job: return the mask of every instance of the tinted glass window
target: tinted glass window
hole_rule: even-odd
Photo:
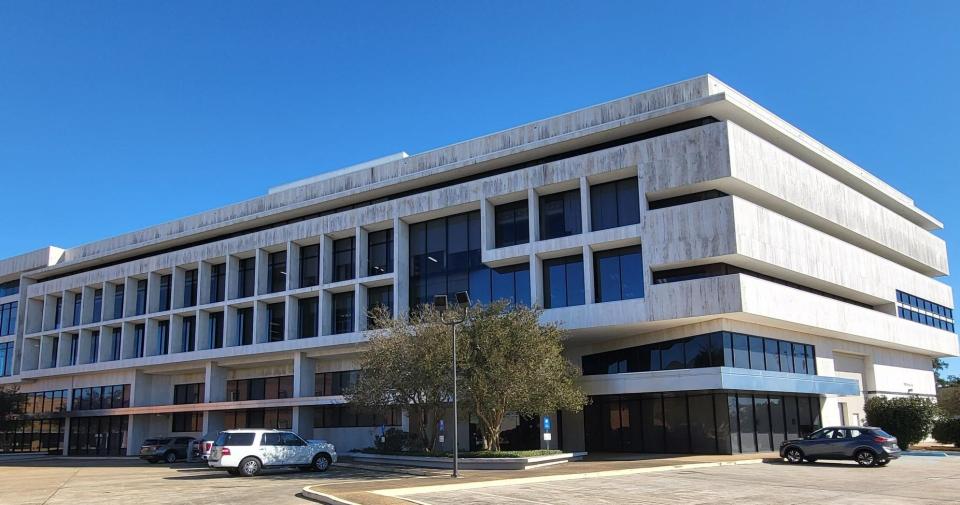
[[[780,371],[779,358],[779,350],[778,341],[771,339],[764,339],[765,359],[765,367],[767,371]]]
[[[215,441],[215,445],[223,447],[224,446],[252,446],[255,435],[254,433],[221,433]]]
[[[581,233],[582,226],[581,217],[579,188],[570,191],[540,196],[540,239],[544,240],[577,234]]]
[[[320,265],[319,252],[319,244],[303,246],[300,249],[300,270],[299,287],[305,287],[315,286],[319,284],[319,269]]]
[[[591,186],[591,230],[599,230],[639,223],[639,194],[637,177],[632,177],[627,179]]]
[[[246,258],[239,260],[238,277],[238,297],[242,298],[245,297],[253,296],[254,293],[256,262],[255,258]]]
[[[351,292],[337,293],[332,296],[332,306],[333,334],[348,333],[354,331],[354,293],[350,291]]]
[[[355,278],[355,237],[349,237],[333,241],[333,281],[336,282]]]
[[[368,233],[368,270],[367,275],[372,276],[385,274],[393,272],[393,230],[389,229]]]
[[[301,299],[298,301],[299,333],[299,338],[307,338],[314,337],[318,335],[317,329],[318,325],[318,298],[312,297],[310,298]]]
[[[276,292],[286,290],[286,279],[287,275],[286,268],[286,263],[287,255],[286,251],[268,253],[268,284],[269,292]]]
[[[597,252],[594,255],[594,271],[596,286],[596,302],[605,302],[643,297],[643,271],[641,251],[640,246],[633,246],[624,248]]]
[[[762,337],[751,336],[749,338],[749,346],[751,367],[750,368],[758,370],[765,370],[765,365],[763,341]]]
[[[495,243],[497,248],[515,245],[529,242],[528,202],[525,200],[519,201],[501,205],[495,207]]]
[[[571,306],[584,304],[584,278],[582,257],[578,255],[562,258],[543,260],[545,308],[551,308]]]

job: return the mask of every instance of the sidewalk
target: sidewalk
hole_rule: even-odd
[[[410,501],[402,500],[400,496],[424,493],[528,483],[614,476],[726,465],[758,463],[767,458],[778,458],[776,452],[744,455],[694,455],[682,456],[660,455],[604,454],[589,455],[585,460],[522,471],[469,470],[460,472],[462,478],[455,480],[451,479],[449,470],[429,470],[421,468],[343,464],[357,468],[395,473],[398,478],[388,481],[358,481],[311,485],[304,488],[302,496],[321,503],[343,505],[353,504],[368,505],[409,505]]]

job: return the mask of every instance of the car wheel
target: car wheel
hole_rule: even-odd
[[[874,466],[877,462],[877,458],[873,451],[864,449],[857,452],[854,456],[854,458],[859,465],[867,467]]]
[[[177,455],[174,451],[170,451],[164,454],[164,461],[169,464],[171,464],[175,463],[177,459]]]
[[[260,472],[262,467],[260,462],[257,458],[251,457],[247,457],[241,461],[238,470],[241,476],[248,477],[257,476]]]
[[[785,457],[788,463],[795,464],[803,463],[802,462],[804,458],[803,453],[799,448],[795,447],[789,447],[785,452]]]
[[[322,472],[326,471],[332,463],[332,459],[328,455],[324,454],[320,454],[315,457],[311,469]]]

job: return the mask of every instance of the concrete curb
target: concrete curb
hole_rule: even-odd
[[[337,497],[329,494],[317,492],[310,489],[313,486],[305,486],[302,490],[302,496],[307,499],[326,505],[358,505],[360,504],[343,499]]]
[[[908,456],[931,457],[949,457],[948,453],[944,451],[904,451],[900,454],[903,456]]]

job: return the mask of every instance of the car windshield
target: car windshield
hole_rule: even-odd
[[[169,443],[171,439],[149,439],[145,440],[144,445],[164,445]]]
[[[821,437],[824,433],[825,429],[821,429],[809,434],[804,437],[806,439],[816,439]]]
[[[219,435],[215,443],[215,445],[223,447],[224,446],[249,446],[253,445],[254,437],[254,433],[228,433],[224,432]]]

